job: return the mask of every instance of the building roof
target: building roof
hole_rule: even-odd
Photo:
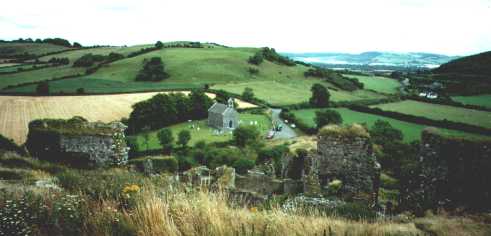
[[[224,114],[229,111],[234,111],[234,109],[227,106],[227,105],[220,103],[214,103],[208,110],[209,112],[214,113],[220,114]]]

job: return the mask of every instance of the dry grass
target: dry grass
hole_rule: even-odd
[[[138,203],[135,211],[126,215],[127,222],[135,225],[138,230],[139,235],[321,235],[330,228],[337,235],[417,235],[422,233],[411,223],[403,224],[384,221],[372,223],[350,221],[314,215],[309,216],[287,213],[277,208],[266,211],[260,211],[243,207],[234,208],[227,204],[227,194],[205,192],[201,191],[186,193],[179,191],[171,193],[167,191],[163,197],[153,191],[143,193],[143,199]]]
[[[157,94],[159,92],[150,92],[148,93],[120,94],[114,95],[65,96],[40,97],[24,96],[0,96],[0,134],[12,139],[18,144],[22,144],[26,139],[28,131],[28,124],[31,120],[43,118],[70,118],[74,116],[81,116],[91,121],[99,121],[108,122],[120,119],[124,117],[128,117],[132,110],[131,106],[135,103],[148,99]],[[237,100],[240,108],[254,107],[255,105]],[[207,94],[214,99],[214,94]],[[187,94],[188,92],[182,92]]]
[[[327,125],[320,129],[319,134],[319,135],[324,136],[332,136],[344,138],[363,137],[370,137],[369,133],[367,131],[364,127],[356,123],[351,125],[343,127],[344,126],[332,125]]]
[[[418,228],[431,235],[444,236],[459,236],[463,235],[472,236],[491,235],[491,225],[476,221],[472,219],[463,217],[447,217],[443,215],[436,216],[434,215],[430,215],[423,218],[419,218],[415,220],[415,223]]]

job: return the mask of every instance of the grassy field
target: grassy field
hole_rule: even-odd
[[[317,79],[303,79],[283,79],[264,81],[254,81],[239,83],[232,83],[213,86],[214,89],[222,89],[229,92],[237,94],[241,94],[247,86],[248,87],[252,88],[254,93],[257,98],[267,101],[274,105],[283,105],[294,104],[308,101],[311,96],[311,92],[310,89],[314,83],[320,83],[327,87],[335,87],[331,84]],[[359,90],[352,92],[341,90],[337,91],[330,89],[331,99],[333,101],[351,101],[367,99],[374,99],[383,98],[384,96],[376,93],[364,90]]]
[[[193,145],[199,141],[204,141],[208,143],[213,142],[218,142],[227,141],[232,138],[232,133],[224,133],[219,135],[215,134],[213,128],[208,127],[207,120],[201,120],[199,121],[187,122],[174,125],[169,127],[172,131],[176,141],[179,131],[187,129],[191,132],[191,139],[188,145]],[[257,121],[258,125],[257,125],[259,132],[264,136],[271,127],[271,122],[269,118],[265,115],[256,115],[254,114],[240,113],[239,123],[246,124],[250,124],[251,121]],[[144,134],[137,135],[138,150],[141,151],[149,149],[157,149],[162,148],[158,140],[157,135],[158,131],[153,131],[146,134],[149,136],[148,147],[145,141]],[[194,124],[195,128],[193,130],[192,125]],[[199,130],[196,128],[199,127]]]
[[[201,86],[197,84],[179,83],[166,83],[156,87],[154,83],[142,82],[124,82],[113,80],[90,79],[84,78],[72,78],[68,79],[60,80],[49,82],[50,89],[50,93],[76,93],[77,88],[83,88],[86,93],[93,93],[97,94],[112,93],[130,92],[149,91],[176,90],[183,90],[187,89],[200,88]],[[4,89],[3,92],[28,93],[34,93],[36,88],[36,83],[31,85],[29,85],[8,89]]]
[[[310,88],[315,83],[321,83],[331,88],[332,101],[347,101],[384,98],[384,95],[365,90],[350,92],[340,90],[336,91],[336,87],[319,79],[305,78],[304,73],[308,67],[298,65],[289,67],[265,61],[257,67],[247,63],[248,58],[258,51],[258,48],[234,48],[214,47],[208,48],[209,45],[204,48],[166,48],[138,56],[117,61],[104,66],[92,75],[84,75],[80,77],[50,82],[50,91],[54,93],[74,93],[78,88],[82,88],[89,93],[107,93],[126,92],[149,91],[196,88],[208,84],[217,89],[222,89],[237,94],[241,94],[245,87],[251,87],[258,98],[265,100],[275,105],[281,105],[294,104],[308,101],[311,95]],[[0,75],[0,89],[23,82],[35,82],[73,74],[83,74],[85,70],[67,66],[6,75]],[[141,68],[143,60],[152,57],[161,57],[170,76],[171,77],[161,82],[135,82],[136,75]],[[96,54],[107,54],[113,51],[125,54],[133,50],[138,50],[145,46],[135,46],[126,48],[113,47],[78,50],[52,55],[58,57],[67,57],[72,60],[90,52]],[[36,85],[26,85],[21,87],[11,88],[4,92],[34,93]],[[254,76],[247,70],[252,67],[257,68],[260,72]],[[40,58],[47,61],[51,56]]]
[[[35,55],[42,55],[48,53],[56,52],[68,49],[70,49],[66,47],[52,44],[44,43],[0,43],[0,57],[5,56],[15,55],[27,53]]]
[[[117,52],[126,54],[132,51],[136,51],[145,46],[135,46],[133,47],[106,47],[87,49],[76,50],[52,55],[40,58],[43,60],[48,60],[52,57],[68,57],[70,60],[70,64],[65,66],[52,67],[48,68],[31,71],[21,72],[13,74],[0,75],[0,90],[10,85],[15,85],[30,82],[37,82],[61,77],[71,75],[84,75],[86,68],[72,67],[73,61],[87,53],[106,55],[112,52]],[[27,86],[29,89],[21,88],[20,91],[28,91],[33,94],[35,86]],[[76,90],[77,89],[69,86],[62,86],[68,89]],[[111,88],[111,86],[107,86],[106,88]],[[73,85],[68,82],[68,85]]]
[[[456,96],[452,97],[453,100],[466,104],[477,105],[491,108],[491,94],[484,94],[486,95],[467,96]]]
[[[457,107],[427,103],[409,100],[399,102],[384,104],[372,106],[373,107],[377,107],[383,110],[392,111],[418,116],[423,116],[431,119],[440,120],[446,119],[452,121],[460,122],[484,127],[491,128],[491,112],[481,111]]]
[[[153,47],[153,45],[134,45],[136,46],[126,47],[106,47],[90,48],[71,51],[60,53],[39,58],[40,61],[50,61],[48,60],[54,57],[59,58],[67,58],[71,61],[69,62],[72,63],[77,59],[83,56],[83,55],[91,53],[91,54],[100,55],[108,55],[112,52],[122,54],[126,56],[130,53],[144,48]]]
[[[110,95],[71,96],[36,97],[20,96],[0,96],[0,134],[12,139],[18,144],[22,144],[26,139],[28,128],[28,123],[32,120],[42,118],[70,118],[74,116],[81,116],[91,121],[99,121],[108,122],[118,120],[129,115],[132,110],[131,106],[135,103],[150,98],[159,93],[155,92],[147,93],[122,94]],[[243,108],[254,107],[254,105],[238,100],[238,107]],[[213,99],[215,94],[207,94]],[[183,93],[188,94],[185,90]]]
[[[364,88],[366,89],[370,89],[379,92],[389,94],[394,94],[398,92],[398,89],[401,85],[399,81],[385,77],[377,76],[372,76],[350,75],[344,75],[344,76],[357,79],[364,84]]]
[[[403,132],[404,136],[404,141],[409,142],[419,140],[421,135],[422,130],[427,126],[402,121],[395,119],[385,117],[376,115],[358,112],[350,110],[346,108],[337,108],[333,110],[338,111],[341,115],[343,119],[343,124],[360,123],[366,123],[368,127],[372,127],[376,120],[383,120],[388,122],[395,128],[399,129]],[[304,109],[302,110],[297,110],[293,112],[297,118],[303,121],[313,127],[315,126],[314,117],[315,119],[315,112],[319,109]],[[451,136],[481,137],[483,136],[472,134],[466,133],[461,131],[445,129],[439,129],[439,131],[446,135]]]

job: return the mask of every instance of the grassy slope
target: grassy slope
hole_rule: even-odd
[[[100,93],[107,92],[129,92],[168,89],[180,89],[193,88],[207,84],[216,84],[214,88],[223,89],[240,95],[245,87],[251,87],[258,97],[278,105],[306,102],[311,95],[309,90],[313,83],[322,83],[330,87],[335,87],[318,79],[306,79],[303,75],[307,68],[301,65],[291,67],[280,65],[266,61],[257,67],[260,71],[258,75],[252,76],[248,71],[248,67],[256,67],[247,63],[247,59],[259,49],[252,48],[235,48],[214,47],[210,48],[166,48],[135,57],[122,60],[106,65],[93,74],[74,79],[51,82],[51,92],[73,92],[78,88],[83,87],[86,92]],[[134,79],[141,68],[143,60],[155,56],[161,57],[171,77],[164,81],[155,83],[135,82]],[[348,92],[331,90],[332,100],[339,101],[380,98],[382,95],[367,91]],[[122,53],[121,50],[129,50],[130,48],[98,48],[57,54],[56,57],[64,57],[75,58],[89,52],[101,54],[110,52],[112,50]],[[47,76],[39,76],[35,74],[43,72],[21,73],[8,84],[14,84],[21,80],[38,81],[51,78]],[[18,92],[34,92],[35,86],[33,85],[8,90]],[[46,74],[52,74],[46,68]],[[138,46],[130,49],[136,50]],[[42,59],[47,61],[48,57]]]
[[[71,66],[74,60],[82,56],[87,53],[106,55],[112,52],[117,52],[127,54],[132,51],[137,51],[144,46],[135,46],[126,48],[118,47],[109,47],[86,49],[77,50],[55,54],[41,58],[41,60],[47,61],[52,57],[68,57],[70,60],[70,65],[54,67],[31,71],[22,72],[13,74],[0,75],[0,90],[10,85],[15,85],[30,82],[34,82],[43,81],[70,75],[84,74],[86,68],[76,68]],[[35,86],[28,86],[28,89],[21,87],[19,91],[27,91],[34,92]],[[14,89],[13,91],[18,91]]]
[[[383,110],[393,111],[408,114],[419,116],[423,116],[431,119],[440,120],[446,119],[448,120],[465,123],[491,128],[491,112],[481,111],[457,107],[427,103],[420,102],[409,100],[399,102],[376,105],[371,107],[377,107]]]
[[[485,95],[465,96],[456,96],[452,97],[453,100],[466,104],[477,105],[491,108],[491,94],[485,94]]]
[[[390,94],[394,94],[398,92],[398,89],[401,85],[397,80],[379,76],[371,76],[351,75],[344,75],[344,76],[357,79],[364,84],[364,88],[366,89],[370,89],[378,92]]]
[[[193,122],[196,126],[194,127],[200,127],[199,132],[196,128],[191,130],[191,124],[187,122],[174,125],[169,127],[172,131],[176,141],[177,141],[177,134],[182,130],[186,129],[190,130],[191,134],[191,139],[188,145],[192,145],[201,140],[208,142],[206,143],[214,142],[229,141],[232,137],[231,133],[226,133],[219,135],[213,135],[213,129],[209,128],[206,120],[200,120],[202,121]],[[267,130],[269,130],[271,126],[271,122],[267,116],[263,115],[246,114],[242,113],[240,116],[240,120],[245,124],[249,124],[250,121],[258,121],[258,127],[262,135],[266,134]],[[158,131],[151,131],[149,134],[149,144],[148,149],[156,149],[161,148],[157,136]],[[146,144],[144,142],[144,134],[139,134],[137,137],[138,146],[140,151],[147,149]]]
[[[22,54],[27,53],[37,55],[43,55],[43,54],[55,52],[64,50],[69,49],[69,48],[62,46],[45,43],[0,43],[0,59],[3,56],[8,56]],[[3,51],[7,51],[8,49],[9,53],[1,53]]]
[[[366,123],[370,128],[374,124],[376,120],[383,120],[388,122],[395,128],[399,129],[403,132],[404,136],[404,140],[407,142],[415,141],[420,139],[421,133],[426,126],[402,121],[395,119],[385,117],[376,115],[358,112],[350,110],[346,108],[337,108],[333,110],[338,111],[341,115],[343,119],[343,124],[360,123]],[[319,109],[306,109],[294,111],[295,116],[311,126],[315,126],[314,117],[315,119],[315,112]],[[469,136],[482,137],[477,135],[476,135],[454,130],[444,129],[439,129],[442,133],[451,136]]]

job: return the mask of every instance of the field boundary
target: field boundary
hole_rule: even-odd
[[[431,119],[424,117],[417,116],[396,112],[390,111],[386,111],[379,108],[372,108],[364,106],[354,105],[346,107],[354,111],[372,114],[383,116],[399,120],[417,124],[432,126],[436,127],[462,131],[470,133],[485,135],[491,135],[491,129],[484,127],[469,124],[465,123],[446,120],[437,120]]]

